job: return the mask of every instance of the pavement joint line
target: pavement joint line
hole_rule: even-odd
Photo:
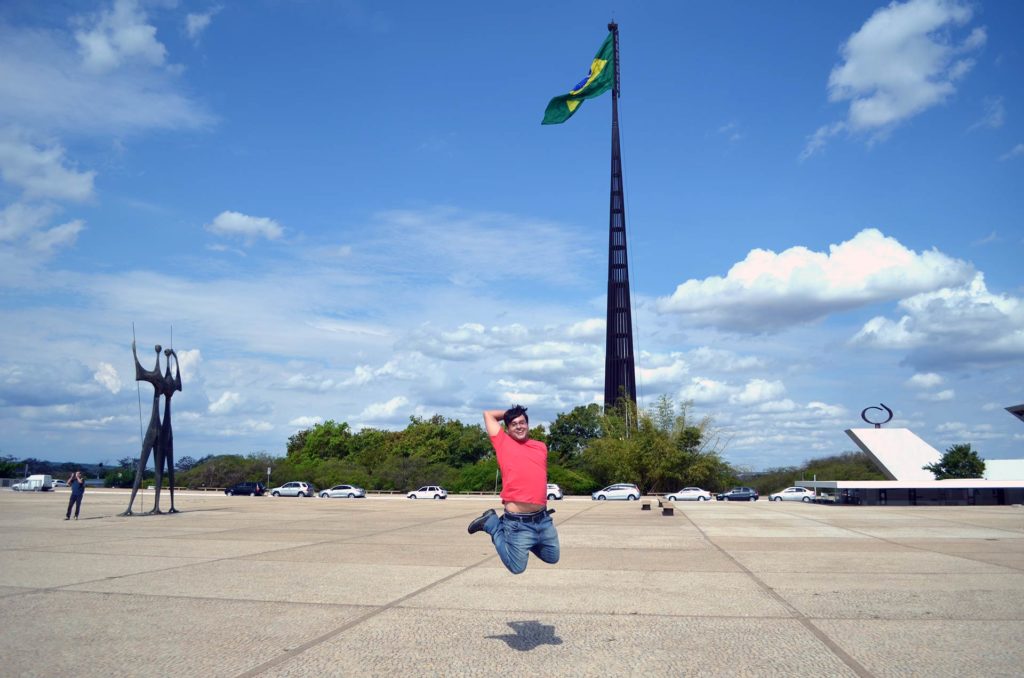
[[[321,644],[378,615],[389,610],[402,607],[401,603],[480,566],[497,558],[497,553],[493,553],[482,559],[445,576],[418,589],[352,619],[335,629],[310,640],[305,643],[245,672],[238,674],[237,678],[252,678],[291,659],[316,646]],[[559,521],[559,525],[564,523],[596,507],[590,506]],[[456,518],[445,518],[429,522],[442,522]],[[460,518],[465,521],[465,516]],[[475,516],[480,514],[470,514]]]
[[[420,588],[383,605],[376,607],[348,621],[337,628],[310,640],[297,647],[282,653],[276,657],[236,676],[238,678],[250,678],[261,674],[299,655],[308,650],[329,640],[362,623],[391,609],[398,607],[400,603],[448,581],[471,569],[475,568],[498,556],[494,553],[477,562],[445,576]]]
[[[843,530],[885,543],[914,551],[929,553],[990,565],[1001,567],[1018,572],[1024,572],[1024,567],[1018,567],[1001,563],[992,563],[986,560],[962,554],[952,554],[937,550],[904,543],[849,527],[842,526],[809,516],[803,516],[804,519],[830,527]],[[954,521],[944,521],[949,523],[958,524]],[[785,515],[795,515],[790,512]]]
[[[1024,527],[1020,530],[988,526],[966,521],[950,519],[936,516],[924,515],[919,512],[908,510],[902,510],[898,507],[888,506],[889,507],[880,506],[875,508],[884,508],[886,515],[897,515],[908,518],[975,527],[990,530],[1007,532],[1018,536],[1024,531]],[[794,517],[812,520],[821,520],[808,516],[795,513],[788,507],[783,507],[776,511],[777,513]],[[987,515],[994,515],[1005,516],[1003,512],[988,511]],[[920,508],[944,508],[942,507],[916,507]],[[863,508],[874,508],[869,506]]]
[[[688,522],[706,538],[709,544],[735,563],[755,584],[785,609],[816,638],[828,648],[831,652],[860,678],[874,678],[873,674],[857,661],[808,618],[774,589],[712,539],[706,535],[701,527],[689,517],[687,510],[680,511]]]
[[[17,595],[56,593],[67,593],[85,596],[121,596],[137,598],[169,599],[208,602],[250,604],[288,604],[300,607],[330,607],[364,609],[371,612],[381,606],[371,604],[300,601],[296,602],[273,599],[243,598],[226,598],[161,594],[102,592],[84,590],[63,591],[56,588],[27,588],[23,591],[0,595],[0,600]],[[900,617],[894,616],[878,617],[848,616],[816,617],[810,616],[812,620],[861,622],[865,621],[910,622],[1011,623],[1017,620],[1002,618],[956,617],[931,618],[915,616]],[[798,619],[791,616],[753,615],[733,615],[709,613],[675,614],[653,612],[645,613],[644,617],[655,617],[660,619],[758,621],[768,622],[791,621],[799,623]],[[542,617],[555,615],[564,616],[606,618],[610,617],[637,618],[636,614],[610,611],[592,612],[578,610],[569,612],[538,609],[517,609],[515,613]],[[501,613],[509,611],[503,608],[474,608],[445,607],[436,609],[440,611],[460,613]],[[397,603],[391,606],[396,609],[417,610],[423,608],[403,606]]]
[[[98,582],[115,580],[143,574],[147,575],[155,573],[167,572],[197,565],[202,565],[233,560],[240,560],[257,555],[262,555],[295,549],[297,544],[290,544],[283,547],[248,554],[206,559],[194,557],[193,562],[181,563],[168,567],[140,572],[135,572],[66,584],[61,586],[34,588],[2,596],[0,598],[17,597],[35,592],[58,591],[75,586],[80,586]],[[412,527],[416,527],[451,519],[447,518],[439,519],[435,518],[408,526],[387,529],[361,536],[374,536]],[[338,540],[324,540],[316,542],[300,544],[301,548],[338,543]],[[25,551],[43,553],[49,553],[49,551],[38,551],[31,549],[11,549],[11,551]],[[157,558],[182,558],[188,556],[145,556]],[[127,537],[126,540],[139,537]],[[164,535],[160,538],[168,538]]]

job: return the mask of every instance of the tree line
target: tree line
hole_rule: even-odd
[[[405,491],[427,484],[438,484],[453,492],[493,492],[502,486],[492,446],[482,426],[436,415],[428,418],[412,417],[404,430],[363,429],[355,433],[347,423],[330,420],[300,431],[289,438],[283,459],[263,453],[248,455],[221,455],[201,460],[177,474],[176,485],[222,487],[248,480],[266,480],[266,468],[271,467],[271,484],[303,479],[322,489],[343,482],[378,491]],[[639,410],[627,400],[607,410],[594,403],[559,414],[549,427],[533,426],[529,436],[546,443],[549,449],[548,479],[569,494],[586,494],[613,482],[634,482],[645,492],[669,492],[690,484],[714,490],[726,489],[737,481],[737,471],[720,457],[720,439],[709,418],[693,421],[686,403],[677,406],[665,395],[649,410]]]
[[[607,410],[594,403],[559,414],[549,427],[531,427],[530,436],[546,443],[549,449],[548,482],[558,483],[567,494],[586,494],[614,482],[633,482],[645,493],[666,493],[691,485],[715,492],[737,485],[751,486],[766,495],[804,478],[858,480],[883,479],[881,473],[863,452],[852,452],[758,473],[745,472],[722,459],[722,438],[709,416],[695,421],[689,412],[690,403],[675,404],[670,397],[661,396],[653,407],[642,411],[626,400]],[[412,417],[403,431],[368,428],[354,432],[346,422],[327,421],[297,432],[287,440],[284,458],[264,452],[246,455],[224,454],[199,458],[184,456],[175,462],[177,487],[227,487],[241,481],[266,481],[269,467],[271,486],[299,479],[323,488],[346,482],[374,491],[407,491],[426,484],[438,484],[453,492],[495,492],[502,486],[493,450],[483,427],[438,415],[427,418]],[[33,473],[61,474],[81,467],[91,477],[102,477],[108,487],[124,487],[133,484],[137,458],[119,458],[117,465],[60,463],[1,456],[0,476],[17,477],[27,465]],[[951,447],[935,470],[937,477],[980,477],[985,465],[968,444]],[[154,474],[147,469],[147,480]]]

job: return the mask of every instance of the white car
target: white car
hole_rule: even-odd
[[[439,486],[424,486],[416,490],[412,491],[407,494],[407,498],[412,499],[418,499],[422,498],[431,499],[442,500],[447,498],[447,491],[443,488]]]
[[[63,488],[68,487],[67,481],[59,479],[53,481],[52,485],[52,489]]]
[[[698,487],[685,487],[683,489],[667,494],[665,498],[669,501],[709,501],[711,498],[711,493]]]
[[[364,489],[356,486],[343,484],[331,487],[320,492],[319,495],[322,498],[365,498],[366,494]]]
[[[641,495],[639,488],[634,484],[618,483],[620,484],[614,484],[592,493],[592,500],[638,500]]]
[[[812,502],[815,497],[814,491],[810,489],[798,486],[794,486],[786,488],[780,492],[774,493],[769,496],[770,501],[795,501]]]
[[[275,497],[283,496],[310,497],[314,496],[315,490],[313,486],[305,482],[297,481],[292,481],[271,490],[270,494]]]
[[[560,500],[564,498],[563,492],[559,485],[555,484],[547,484],[546,494],[547,500]]]

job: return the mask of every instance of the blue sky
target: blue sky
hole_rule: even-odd
[[[1024,457],[1024,428],[1002,408],[1024,402],[1024,288],[1019,271],[1024,247],[1024,7],[1012,2],[529,3],[209,2],[118,0],[41,3],[13,0],[0,10],[0,453],[101,462],[139,453],[139,401],[130,349],[133,322],[143,365],[152,366],[152,345],[172,342],[181,359],[185,390],[173,398],[176,456],[265,451],[280,455],[290,434],[328,418],[363,427],[403,428],[410,416],[442,415],[476,423],[482,409],[523,402],[537,424],[602,397],[611,98],[591,99],[564,126],[539,125],[547,100],[579,82],[613,18],[620,24],[622,92],[620,106],[639,386],[643,406],[663,394],[692,403],[691,416],[711,416],[728,461],[753,468],[777,467],[854,448],[842,430],[861,425],[860,410],[884,401],[904,425],[938,448],[969,441],[987,458]]]

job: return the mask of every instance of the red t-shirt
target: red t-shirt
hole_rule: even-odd
[[[521,443],[516,441],[502,429],[498,434],[490,438],[496,454],[502,477],[503,488],[500,496],[503,502],[519,502],[546,505],[547,485],[546,467],[547,463],[547,446],[538,440],[528,439]]]

